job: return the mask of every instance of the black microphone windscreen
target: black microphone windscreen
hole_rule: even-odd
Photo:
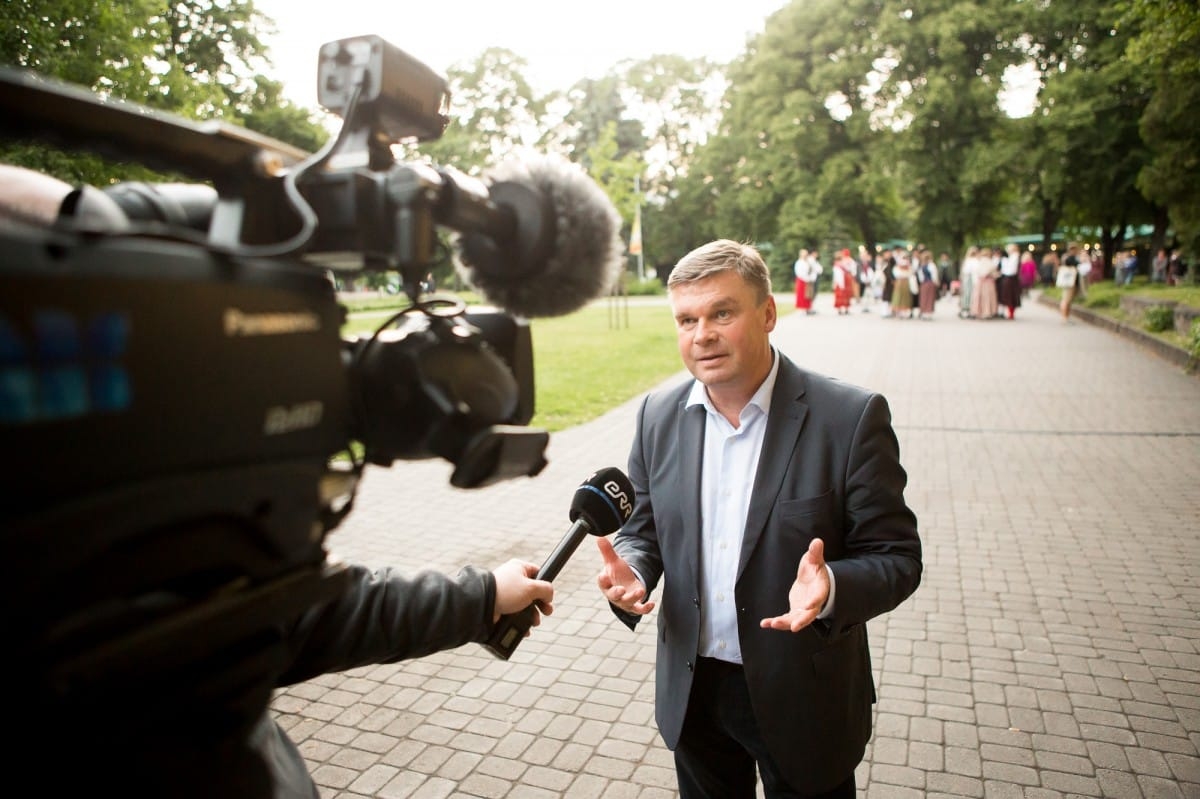
[[[614,467],[607,467],[596,472],[578,487],[572,499],[570,517],[572,523],[582,517],[589,527],[589,532],[594,535],[605,536],[621,528],[631,515],[633,508],[634,489],[628,478],[621,470]]]
[[[507,269],[480,259],[472,263],[466,246],[457,251],[456,266],[461,276],[491,302],[513,314],[530,318],[557,316],[576,311],[590,301],[608,294],[624,266],[624,246],[620,237],[621,217],[604,192],[581,168],[563,157],[536,155],[503,163],[484,176],[494,185],[516,184],[541,196],[547,221],[553,244],[533,263],[508,264]],[[517,250],[512,243],[496,242],[497,249]],[[513,209],[520,213],[530,213],[527,207]]]

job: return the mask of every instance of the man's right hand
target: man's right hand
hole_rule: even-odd
[[[597,537],[596,541],[603,560],[603,567],[597,578],[597,584],[610,603],[631,614],[644,615],[652,611],[656,605],[653,601],[643,602],[646,594],[646,588],[626,561],[618,555],[610,542],[605,537]]]

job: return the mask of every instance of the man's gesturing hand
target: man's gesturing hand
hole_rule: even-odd
[[[801,560],[797,572],[797,577],[788,594],[789,610],[786,614],[761,620],[760,625],[763,628],[797,632],[806,627],[814,621],[822,609],[830,594],[830,580],[824,558],[824,545],[822,539],[814,539]]]
[[[603,559],[603,567],[597,578],[597,584],[609,602],[629,613],[644,615],[652,611],[655,606],[655,602],[643,602],[646,592],[646,588],[629,565],[615,551],[612,545],[606,538],[598,537],[596,541]]]

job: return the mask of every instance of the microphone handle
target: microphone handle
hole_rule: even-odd
[[[556,548],[547,558],[540,568],[536,577],[540,580],[553,581],[567,561],[580,544],[592,530],[590,526],[581,515],[572,525],[561,540]]]
[[[521,610],[501,616],[483,646],[500,659],[508,660],[531,627],[537,611],[533,604]],[[552,581],[591,529],[585,520],[581,517],[573,523],[556,548],[541,566],[536,579]]]

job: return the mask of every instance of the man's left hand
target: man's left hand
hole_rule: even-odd
[[[830,580],[824,557],[824,545],[822,539],[814,539],[810,544],[799,565],[796,578],[788,594],[789,611],[783,615],[762,619],[760,623],[761,628],[798,632],[811,624],[822,610],[830,594]]]

